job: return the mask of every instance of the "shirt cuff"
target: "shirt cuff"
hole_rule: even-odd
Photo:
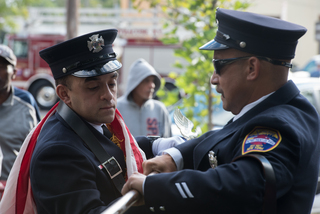
[[[175,163],[177,168],[177,171],[182,170],[184,165],[183,158],[181,153],[177,148],[173,148],[173,147],[163,151],[163,154],[167,154],[171,156]]]
[[[164,151],[163,150],[163,154],[167,154],[171,156],[173,159],[177,167],[177,171],[182,170],[184,165],[183,158],[181,153],[178,149],[174,148],[169,148],[171,149],[168,149]],[[144,189],[146,180],[148,176],[147,176],[143,183],[142,188],[142,192],[144,196]]]

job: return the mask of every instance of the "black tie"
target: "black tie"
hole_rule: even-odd
[[[103,130],[103,134],[108,138],[111,139],[112,135],[112,134],[106,126],[107,125],[103,125],[101,126]]]

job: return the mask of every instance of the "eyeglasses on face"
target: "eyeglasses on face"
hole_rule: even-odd
[[[212,60],[215,70],[218,75],[221,75],[221,70],[224,66],[232,63],[238,60],[248,59],[252,57],[255,57],[261,60],[264,60],[275,65],[286,66],[284,67],[292,68],[292,64],[284,61],[275,60],[267,57],[259,56],[244,56],[246,57],[242,57],[223,59],[214,59]]]

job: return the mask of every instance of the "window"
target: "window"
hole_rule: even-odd
[[[17,58],[27,58],[28,54],[28,46],[27,41],[17,40],[15,40],[13,44],[13,51]]]

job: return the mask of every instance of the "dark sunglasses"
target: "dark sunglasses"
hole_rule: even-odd
[[[271,58],[259,56],[247,56],[243,57],[232,58],[224,59],[214,59],[212,60],[215,70],[218,75],[221,75],[221,70],[223,66],[230,64],[238,60],[248,59],[252,57],[256,57],[261,60],[264,60],[275,65],[279,65],[284,66],[290,68],[292,68],[292,64],[287,62],[276,60],[271,59]]]

